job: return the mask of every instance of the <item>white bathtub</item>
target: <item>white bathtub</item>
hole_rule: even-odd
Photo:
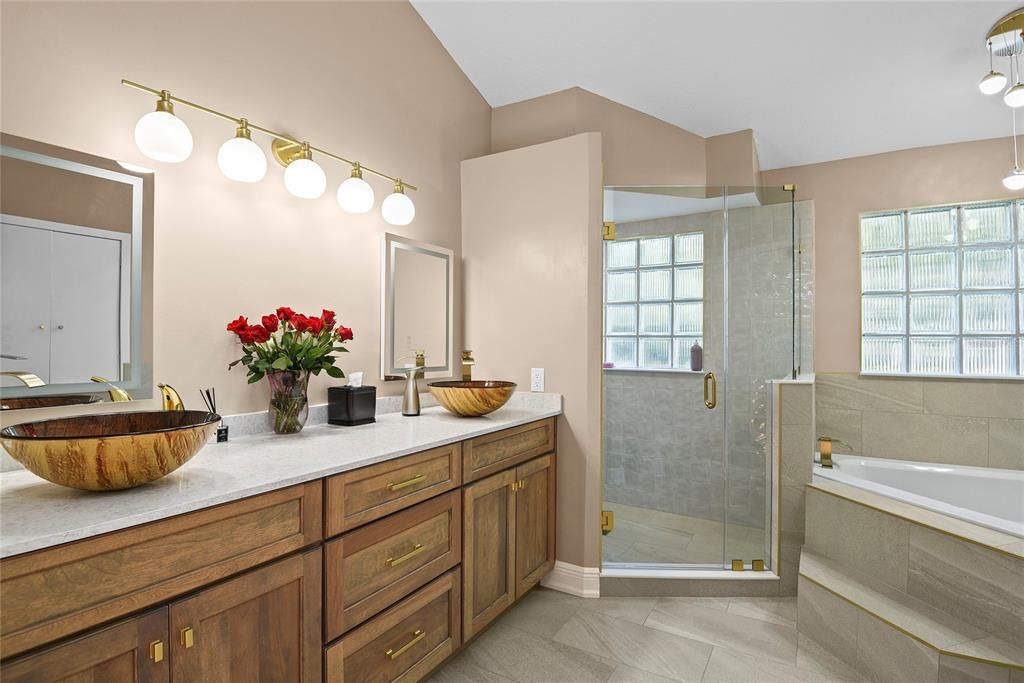
[[[830,469],[814,465],[813,478],[838,481],[986,527],[1024,538],[1024,471],[954,465],[947,465],[833,454],[834,468]]]

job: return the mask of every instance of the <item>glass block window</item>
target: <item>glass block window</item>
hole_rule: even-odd
[[[1024,377],[1024,202],[1003,201],[957,205],[863,215],[860,220],[861,268],[861,371],[867,374],[932,376]]]
[[[690,370],[690,349],[695,341],[703,346],[704,291],[703,232],[640,238],[605,242],[604,301],[605,348],[604,356],[606,367],[653,370]]]

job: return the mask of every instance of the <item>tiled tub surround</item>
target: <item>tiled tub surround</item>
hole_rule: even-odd
[[[561,414],[560,394],[516,394],[505,407],[480,418],[459,418],[438,407],[426,408],[421,416],[412,418],[393,413],[379,415],[376,423],[353,427],[309,426],[297,435],[263,434],[239,438],[223,444],[210,443],[183,467],[163,478],[142,487],[100,494],[73,490],[51,484],[24,470],[0,473],[0,556],[4,558],[178,515],[305,482],[518,425]]]
[[[1024,470],[1024,381],[1000,381],[862,377],[855,374],[816,374],[816,436],[830,436],[835,439],[834,452],[872,457]]]
[[[791,210],[788,204],[729,210],[729,375],[719,383],[720,409],[712,412],[705,408],[700,374],[609,370],[604,373],[604,496],[609,502],[644,507],[672,514],[706,519],[740,527],[767,528],[769,437],[768,379],[787,377],[792,368],[792,257]],[[724,324],[722,232],[723,214],[714,212],[617,225],[619,237],[704,231],[704,370],[721,371]],[[805,244],[801,258],[801,288],[811,292],[813,204],[799,201],[796,220]],[[800,328],[808,345],[811,337],[810,296],[802,299]],[[694,562],[683,553],[676,562]],[[732,535],[737,538],[745,532],[738,528]],[[728,458],[723,450],[726,439],[729,444]],[[726,541],[726,559],[732,558]]]
[[[1021,539],[836,482],[818,480],[807,488],[806,544],[800,564],[799,630],[874,681],[972,680],[1017,681],[1024,671],[1024,543]]]

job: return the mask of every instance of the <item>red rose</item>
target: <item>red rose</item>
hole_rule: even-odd
[[[323,309],[321,317],[324,323],[326,329],[331,330],[334,326],[336,321],[335,316],[335,312],[327,309]]]
[[[279,320],[277,316],[273,314],[262,316],[261,322],[263,326],[267,331],[272,333],[277,331],[279,324]]]
[[[249,344],[253,343],[253,339],[250,330],[251,328],[247,326],[247,327],[237,330],[236,333],[240,342],[243,344]]]
[[[227,331],[238,333],[248,327],[248,322],[246,316],[240,316],[235,320],[229,322],[226,327]]]
[[[289,321],[294,328],[299,332],[303,332],[309,330],[309,319],[306,315],[292,313]]]
[[[290,321],[295,314],[295,313],[291,308],[287,307],[280,307],[276,309],[276,316],[281,320],[286,321]]]
[[[323,331],[324,327],[324,321],[321,319],[323,318],[315,317],[308,318],[309,331],[314,335],[319,335]]]
[[[247,328],[246,332],[252,343],[262,343],[268,341],[270,337],[270,333],[266,328],[261,325],[254,325]]]
[[[346,327],[342,325],[339,325],[336,332],[340,341],[351,341],[354,337],[352,329]]]

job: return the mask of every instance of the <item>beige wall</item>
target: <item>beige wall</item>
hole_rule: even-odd
[[[815,371],[826,373],[854,373],[859,371],[859,213],[977,200],[1017,197],[1020,193],[1006,191],[1000,181],[1013,164],[1011,141],[1003,138],[907,150],[762,172],[765,185],[797,184],[797,199],[812,199],[815,207]]]
[[[705,142],[703,138],[666,122],[579,88],[571,89],[496,108],[492,115],[492,152],[499,152],[549,141],[584,132],[600,132],[602,136],[602,149],[605,185],[705,185]]]
[[[175,385],[190,406],[198,405],[197,388],[216,385],[224,414],[266,409],[267,387],[247,386],[243,370],[226,371],[239,349],[223,326],[240,312],[255,317],[281,305],[312,312],[331,307],[356,334],[343,369],[377,374],[379,350],[379,243],[386,230],[453,249],[460,263],[459,161],[489,152],[491,110],[408,3],[101,3],[4,3],[2,21],[2,122],[6,132],[100,155],[155,167],[155,379]],[[179,107],[196,140],[192,158],[179,165],[147,161],[136,149],[131,135],[137,118],[153,107],[153,99],[118,84],[124,76],[294,134],[417,183],[415,221],[406,228],[389,228],[376,211],[366,216],[345,215],[336,204],[334,189],[349,173],[341,165],[323,160],[330,181],[327,193],[315,202],[294,198],[282,187],[282,168],[271,161],[267,179],[251,186],[224,179],[216,164],[217,147],[233,133],[226,123]],[[455,349],[461,348],[462,286],[455,285]],[[311,382],[311,401],[325,402],[328,377]],[[380,201],[389,185],[371,179]],[[4,422],[29,419],[29,413],[19,412]],[[387,384],[380,391],[397,394],[402,387]],[[458,264],[454,281],[462,282]]]
[[[462,164],[462,202],[466,340],[476,355],[476,376],[516,381],[522,390],[529,387],[531,367],[546,368],[546,390],[564,395],[564,414],[558,425],[558,560],[584,566],[599,565],[601,338],[601,134],[589,133],[467,161]]]
[[[707,154],[707,171],[706,184],[711,187],[726,186],[756,187],[761,184],[761,174],[753,132],[750,128],[732,133],[706,138]]]

